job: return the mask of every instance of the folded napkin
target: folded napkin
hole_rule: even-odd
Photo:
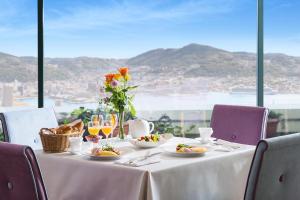
[[[161,161],[162,160],[158,157],[155,156],[159,154],[162,152],[157,152],[155,153],[149,154],[149,153],[143,156],[140,156],[132,158],[124,158],[120,160],[118,160],[114,163],[127,166],[138,167],[151,164],[157,163]]]
[[[226,152],[230,152],[234,150],[235,149],[229,148],[231,147],[221,146],[214,146],[214,151]]]
[[[239,144],[223,140],[218,139],[214,141],[213,144],[217,145],[221,145],[225,147],[227,147],[233,149],[238,149],[242,146]]]
[[[149,158],[144,160],[140,160],[132,161],[130,163],[130,159],[125,159],[119,160],[114,163],[127,166],[135,167],[138,167],[151,164],[157,163],[161,161],[160,158]]]

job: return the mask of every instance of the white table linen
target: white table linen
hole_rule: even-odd
[[[102,199],[113,200],[124,199],[133,200],[137,199],[158,200],[190,200],[200,199],[207,200],[238,200],[243,199],[247,178],[251,163],[255,147],[241,144],[241,148],[228,152],[211,151],[207,152],[205,156],[193,158],[172,157],[166,154],[159,155],[161,162],[139,167],[129,167],[115,164],[113,161],[92,161],[84,157],[67,153],[57,154],[47,154],[40,151],[36,151],[37,158],[39,163],[50,200],[91,200]],[[147,151],[134,148],[131,144],[125,142],[124,146],[137,151],[127,155],[132,156],[143,155]],[[174,145],[180,142],[184,142],[189,140],[182,141],[182,138],[174,138],[165,145]]]

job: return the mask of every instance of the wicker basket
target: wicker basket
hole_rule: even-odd
[[[46,152],[53,153],[66,152],[69,146],[69,137],[78,137],[82,135],[82,133],[78,132],[70,134],[53,134],[45,133],[45,131],[49,131],[49,129],[44,129],[46,128],[42,129],[41,128],[40,135],[42,143],[43,149]]]

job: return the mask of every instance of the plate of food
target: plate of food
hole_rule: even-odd
[[[192,144],[177,144],[179,145],[166,147],[164,149],[166,153],[167,153],[174,156],[189,157],[194,157],[201,156],[205,155],[205,154],[208,150],[208,148],[204,146],[200,146]]]
[[[95,160],[115,160],[120,159],[121,155],[121,152],[117,149],[111,146],[107,145],[106,145],[102,147],[96,147],[92,149],[90,153],[86,154],[90,159]]]
[[[130,143],[137,147],[142,148],[152,148],[157,147],[165,143],[167,140],[159,135],[160,134],[149,134],[151,135],[144,136],[138,137],[140,138],[130,140]]]

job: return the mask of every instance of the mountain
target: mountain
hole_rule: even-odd
[[[185,77],[206,76],[220,77],[221,76],[240,76],[242,77],[255,76],[256,70],[256,53],[240,52],[232,52],[208,46],[196,44],[191,44],[181,48],[175,49],[157,49],[150,51],[144,53],[132,58],[127,61],[127,65],[132,66],[150,66],[153,73],[157,73],[165,71],[181,71]],[[300,57],[295,57],[282,54],[265,54],[265,74],[268,76],[280,77],[285,76],[300,76]]]
[[[142,65],[151,67],[154,73],[160,72],[164,69],[166,69],[162,71],[181,71],[183,75],[187,77],[202,76],[221,76],[234,75],[238,74],[244,76],[248,76],[255,73],[255,67],[256,63],[255,58],[255,54],[249,53],[235,53],[207,46],[196,44],[191,44],[178,49],[158,49],[147,52],[130,59],[126,62],[130,66],[140,66]]]
[[[119,59],[106,59],[87,57],[77,57],[75,58],[45,58],[45,74],[46,80],[56,80],[75,79],[84,74],[87,73],[89,74],[104,71],[108,71],[112,67],[118,67],[125,64],[125,60]],[[10,82],[16,80],[23,82],[31,81],[36,80],[37,72],[37,57],[19,57],[3,53],[0,52],[0,82]]]
[[[11,55],[3,53],[0,53],[0,72],[1,70],[0,77],[0,81],[3,82],[10,82],[16,79],[17,80],[25,82],[28,81],[36,80],[36,69],[35,71],[36,66],[32,62],[30,58],[29,62],[26,58],[24,60],[22,57],[18,57]]]
[[[89,76],[101,75],[106,72],[112,71],[112,69],[125,65],[129,66],[131,71],[140,78],[145,78],[150,81],[153,77],[168,77],[178,75],[188,78],[207,77],[249,77],[255,76],[256,70],[256,56],[254,53],[242,52],[231,52],[209,46],[196,44],[190,44],[181,48],[156,49],[149,51],[128,59],[110,59],[90,57],[62,58],[45,58],[45,74],[46,80],[77,80],[79,76],[83,79]],[[37,68],[37,59],[34,57],[19,57],[3,53],[0,53],[0,82],[11,82],[15,79],[24,82],[36,80]],[[295,57],[282,54],[265,54],[265,74],[275,77],[290,76],[295,77],[300,75],[300,57]]]

